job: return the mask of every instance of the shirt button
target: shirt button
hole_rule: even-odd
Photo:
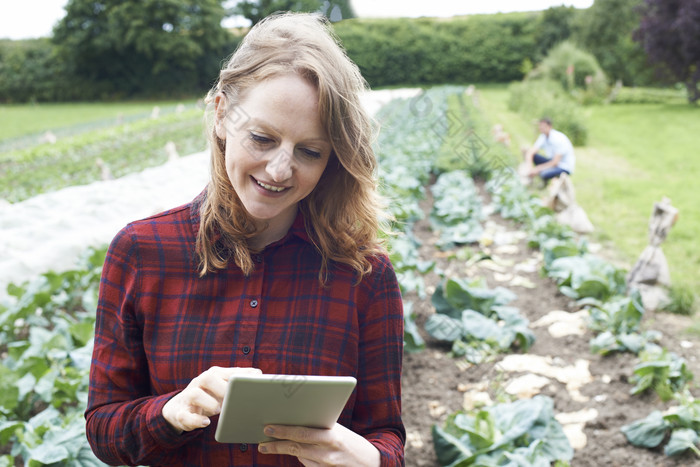
[[[250,305],[253,309],[254,308],[258,306],[258,300],[254,299],[250,301]]]
[[[245,345],[242,350],[245,355],[249,354],[251,350],[250,346],[246,345]]]
[[[239,447],[240,451],[243,452],[247,451],[248,447],[248,445],[244,443],[242,444],[240,444]]]

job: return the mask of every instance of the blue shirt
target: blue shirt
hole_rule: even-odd
[[[543,150],[548,158],[552,159],[555,155],[560,154],[561,158],[557,166],[562,169],[567,171],[569,174],[573,174],[575,166],[575,157],[573,145],[567,136],[561,132],[554,129],[550,129],[548,137],[544,134],[540,134],[534,145],[539,150]]]

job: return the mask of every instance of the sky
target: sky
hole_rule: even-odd
[[[488,13],[543,10],[553,6],[565,5],[580,8],[586,8],[592,5],[593,0],[430,0],[351,0],[357,15],[361,17],[404,17],[435,16],[446,17],[457,15]],[[22,39],[50,36],[54,24],[64,16],[67,0],[0,0],[0,38]]]

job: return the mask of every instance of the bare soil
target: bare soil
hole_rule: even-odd
[[[554,357],[559,364],[572,365],[581,358],[588,361],[592,381],[580,388],[580,397],[572,397],[566,386],[554,379],[540,391],[554,400],[555,413],[568,413],[593,408],[597,410],[598,417],[586,423],[583,431],[586,437],[585,447],[576,450],[571,465],[576,467],[625,466],[643,467],[700,466],[700,459],[687,455],[677,458],[668,458],[661,449],[652,450],[635,447],[628,443],[620,428],[630,422],[644,418],[653,410],[664,410],[673,403],[663,403],[655,393],[630,395],[633,385],[630,381],[638,357],[626,352],[604,357],[592,353],[588,344],[594,333],[587,329],[584,335],[572,335],[556,338],[549,334],[547,327],[532,328],[537,340],[526,354]],[[503,355],[491,362],[473,366],[449,356],[449,347],[433,339],[423,331],[423,324],[434,311],[429,297],[442,278],[435,271],[425,276],[428,293],[422,299],[414,293],[406,294],[403,300],[413,302],[419,328],[427,343],[425,351],[404,354],[403,383],[403,420],[407,431],[406,466],[438,466],[431,435],[432,424],[443,424],[448,415],[462,409],[465,385],[488,382],[488,391],[494,400],[497,392],[518,373],[505,373],[496,366]],[[567,297],[561,294],[553,281],[541,275],[541,260],[536,270],[516,272],[533,283],[535,287],[514,287],[503,284],[503,277],[516,269],[500,272],[485,268],[478,269],[477,275],[485,278],[489,287],[503,285],[517,294],[519,298],[510,305],[517,307],[532,323],[553,310],[578,311],[577,306]],[[691,323],[689,318],[670,314],[646,312],[643,323],[645,328],[663,332],[661,345],[685,358],[693,374],[700,376],[700,339],[683,332]],[[437,270],[445,271],[448,277],[465,277],[464,261],[449,259],[434,246],[436,237],[426,219],[415,224],[414,232],[422,244],[420,252],[423,259],[434,259],[437,263]],[[538,262],[540,253],[528,248],[526,239],[519,238],[502,258],[515,265]],[[519,230],[519,226],[492,214],[489,219],[491,226],[509,233]],[[426,215],[432,203],[428,198],[423,205]],[[484,246],[476,245],[468,248],[484,251]],[[498,247],[494,244],[485,250],[495,251]],[[698,397],[697,382],[692,392]]]

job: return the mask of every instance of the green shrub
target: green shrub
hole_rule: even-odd
[[[0,102],[13,103],[13,102],[74,100],[79,98],[90,99],[97,98],[96,94],[90,94],[89,89],[95,89],[94,85],[86,88],[83,83],[78,82],[74,79],[69,65],[57,58],[56,47],[47,39],[35,39],[16,41],[4,40],[0,41]]]
[[[582,109],[564,89],[559,82],[545,79],[526,81],[512,84],[509,89],[510,93],[508,105],[510,109],[519,113],[535,122],[541,117],[546,116],[552,120],[554,127],[567,135],[575,146],[586,145],[588,134],[587,127]]]
[[[545,79],[557,82],[581,103],[601,102],[608,94],[607,77],[593,55],[578,48],[571,42],[566,41],[553,48],[541,63],[528,75],[527,79]]]

